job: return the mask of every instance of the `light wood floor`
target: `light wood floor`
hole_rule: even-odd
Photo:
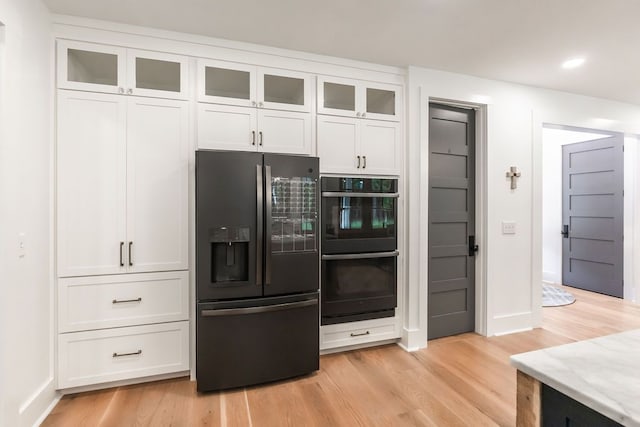
[[[531,331],[491,338],[468,334],[431,341],[428,348],[410,354],[395,345],[321,356],[321,371],[300,379],[222,393],[196,394],[194,383],[184,378],[67,396],[63,398],[44,422],[44,426],[331,426],[515,426],[516,372],[509,364],[509,355],[609,334],[640,327],[640,306],[617,299],[569,288],[577,298],[577,302],[569,306],[543,309],[543,327]]]

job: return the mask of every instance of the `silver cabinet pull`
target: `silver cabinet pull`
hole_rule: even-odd
[[[118,93],[122,94],[126,93],[125,92],[124,88],[120,87],[118,89]]]
[[[141,349],[137,350],[138,351],[127,353],[120,353],[114,352],[112,355],[113,358],[128,356],[137,355],[143,354]]]
[[[356,114],[357,117],[360,117],[361,114],[358,112]]]
[[[261,130],[259,133],[259,145],[262,146],[263,144],[263,133]]]
[[[252,105],[252,106],[256,106],[256,101],[251,101]]]
[[[358,155],[357,158],[357,168],[360,168],[361,166],[361,156]]]
[[[256,134],[255,130],[252,130],[252,145],[256,146]]]
[[[366,156],[362,156],[363,158],[363,167],[361,168],[365,169],[366,167],[367,162],[366,160]]]
[[[370,334],[370,331],[367,330],[366,332],[362,333],[350,333],[350,336],[353,337],[365,336]]]
[[[366,113],[363,112],[361,115],[362,118],[365,118],[366,114]]]
[[[121,241],[120,244],[120,266],[123,267],[124,267],[123,255],[123,251],[124,241]]]
[[[259,102],[258,105],[259,107],[263,107],[263,102]]]
[[[127,90],[127,94],[131,95],[132,93],[133,95],[133,90],[134,89],[130,88]]]
[[[132,249],[133,241],[129,241],[128,248],[128,255],[129,263],[128,261],[129,266],[133,266],[132,251]]]
[[[135,299],[132,299],[122,300],[114,299],[112,300],[112,304],[117,304],[135,302],[141,302],[143,298],[139,297]]]

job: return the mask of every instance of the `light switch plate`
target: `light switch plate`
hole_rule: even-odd
[[[510,221],[503,221],[502,224],[502,234],[516,234],[516,222]]]

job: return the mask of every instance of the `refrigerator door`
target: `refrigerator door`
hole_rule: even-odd
[[[318,212],[319,201],[318,182],[319,163],[317,158],[285,155],[264,154],[265,178],[265,243],[264,296],[309,292],[319,290],[319,265],[318,240],[319,235]]]
[[[233,299],[262,296],[264,244],[263,238],[264,218],[264,207],[263,192],[264,182],[262,160],[262,155],[257,153],[198,150],[196,154],[196,297],[198,301],[225,299]]]
[[[197,304],[197,341],[196,374],[198,391],[212,391],[251,385],[288,378],[309,373],[319,369],[319,321],[318,292],[309,294],[201,304]]]

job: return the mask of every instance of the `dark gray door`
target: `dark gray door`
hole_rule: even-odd
[[[623,297],[623,135],[616,135],[611,137],[563,146],[563,284],[618,297]]]
[[[475,182],[474,178],[475,120],[475,111],[430,103],[429,112],[429,224],[428,237],[429,245],[428,274],[428,339],[474,331],[475,317],[474,243],[475,225]]]

